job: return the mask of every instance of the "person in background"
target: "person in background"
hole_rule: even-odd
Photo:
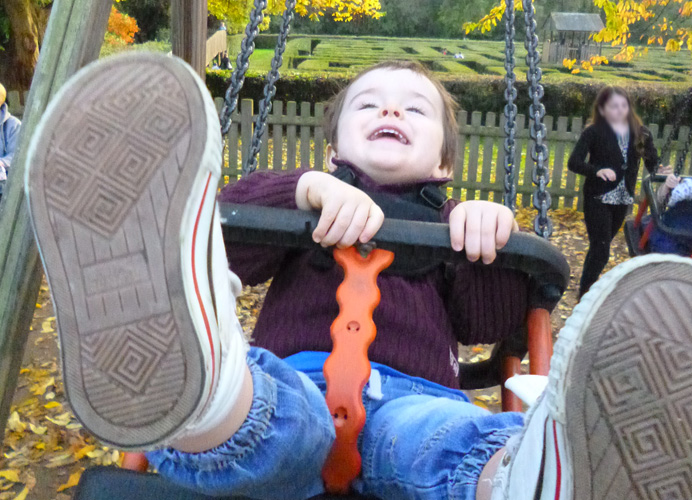
[[[232,70],[233,68],[227,51],[224,51],[221,58],[220,68],[224,70]]]
[[[585,259],[578,297],[583,296],[598,279],[609,260],[611,243],[620,229],[631,206],[634,202],[634,192],[642,159],[649,173],[654,173],[659,165],[659,158],[653,142],[653,135],[643,124],[636,112],[625,89],[614,86],[608,86],[600,91],[594,104],[591,121],[582,133],[569,159],[568,166],[570,171],[586,177],[584,184],[584,218],[589,239],[589,249]]]
[[[21,124],[20,120],[10,114],[6,101],[6,91],[3,85],[0,83],[0,199],[2,199],[3,192],[12,161],[18,142],[19,132]]]

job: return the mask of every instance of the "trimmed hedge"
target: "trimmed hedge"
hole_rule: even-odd
[[[637,106],[638,111],[646,123],[672,123],[688,88],[682,84],[659,84],[642,82],[626,86]],[[444,84],[464,110],[502,113],[504,108],[504,82],[502,77],[480,76],[468,76],[463,80],[443,79]],[[566,80],[559,83],[546,83],[544,103],[548,114],[555,116],[579,116],[586,117],[590,115],[592,105],[598,92],[605,84],[597,79],[592,82]],[[326,101],[348,83],[348,78],[341,76],[320,76],[309,78],[288,75],[281,78],[277,86],[276,99],[284,101],[304,101],[317,102]],[[214,97],[222,97],[225,93],[230,75],[230,71],[213,71],[207,70],[207,86]],[[260,99],[263,94],[264,79],[255,75],[250,75],[246,79],[241,98]],[[529,100],[526,82],[520,80],[517,84],[518,94],[518,105],[520,113],[528,114]],[[688,111],[683,123],[689,124],[692,120],[692,109]]]

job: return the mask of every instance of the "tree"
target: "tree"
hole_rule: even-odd
[[[132,17],[119,11],[115,6],[112,6],[104,42],[111,45],[125,45],[133,43],[135,34],[140,30],[136,20]]]
[[[51,0],[4,0],[4,11],[9,29],[9,40],[7,50],[5,79],[7,86],[11,89],[27,90],[30,85],[34,69],[38,59],[40,43],[42,39],[47,17],[46,8],[51,4]]]
[[[647,47],[642,48],[637,42],[645,42],[645,45],[661,45],[668,51],[679,51],[685,48],[692,53],[692,0],[588,0],[605,15],[606,25],[604,29],[593,35],[594,41],[609,43],[615,47],[620,47],[620,51],[613,57],[617,60],[628,61],[647,52]],[[485,32],[492,29],[500,23],[506,9],[505,0],[500,0],[483,16],[478,21],[465,23],[464,28],[467,33],[475,31]],[[564,65],[571,69],[577,63],[584,69],[592,71],[593,66],[609,62],[605,57],[595,57],[587,61],[564,60]],[[516,10],[522,10],[522,1],[516,0]],[[580,68],[576,67],[572,73],[580,72]]]
[[[297,0],[296,9],[297,14],[315,21],[329,13],[335,21],[346,22],[365,17],[371,17],[376,19],[382,16],[380,0]],[[226,21],[230,32],[241,32],[247,23],[248,17],[253,5],[253,0],[208,0],[209,13],[219,19]],[[283,0],[268,0],[268,6],[266,10],[266,17],[260,29],[265,29],[269,26],[270,16],[282,14],[285,4]]]

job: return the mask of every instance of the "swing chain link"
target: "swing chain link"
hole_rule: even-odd
[[[505,0],[506,5],[505,14],[505,61],[504,66],[506,71],[505,80],[506,87],[505,92],[506,104],[504,110],[505,121],[504,128],[505,135],[504,148],[505,155],[504,160],[505,177],[504,182],[504,195],[503,204],[514,213],[516,206],[516,195],[515,170],[516,120],[518,111],[516,103],[517,93],[515,85],[516,81],[515,66],[515,0]]]
[[[538,50],[539,39],[536,33],[537,27],[533,0],[522,0],[525,14],[526,34],[525,46],[527,50],[526,60],[528,65],[527,78],[529,85],[529,95],[531,102],[529,112],[532,122],[530,129],[531,143],[530,152],[534,165],[532,176],[533,183],[536,187],[533,197],[533,204],[538,213],[534,220],[534,231],[540,236],[547,239],[552,234],[553,226],[548,214],[551,203],[551,196],[547,189],[549,178],[549,173],[547,165],[548,155],[548,149],[544,142],[547,132],[543,119],[546,113],[542,100],[544,93],[544,89],[541,83],[542,73],[540,66],[540,54]]]
[[[255,45],[255,40],[259,32],[259,26],[262,22],[264,18],[264,11],[267,6],[267,0],[254,0],[254,6],[250,14],[250,18],[245,30],[245,36],[241,44],[241,50],[237,57],[235,70],[233,72],[230,85],[225,95],[223,107],[220,116],[222,136],[227,136],[232,122],[231,117],[237,106],[239,94],[243,86],[246,73],[249,67],[249,59],[254,51]]]
[[[243,166],[243,176],[248,175],[257,169],[258,163],[258,157],[262,144],[263,137],[266,127],[269,113],[271,112],[273,100],[276,93],[276,83],[280,77],[280,68],[283,63],[283,55],[285,51],[291,23],[293,19],[296,4],[296,0],[286,0],[283,16],[277,43],[271,64],[271,68],[267,76],[263,97],[259,104],[258,116],[256,117],[254,130],[247,164]]]

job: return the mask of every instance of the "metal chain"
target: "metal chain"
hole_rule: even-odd
[[[526,60],[528,65],[527,80],[529,84],[529,96],[532,101],[529,112],[533,122],[530,128],[530,135],[533,140],[530,151],[534,166],[532,176],[533,182],[536,187],[533,197],[533,204],[538,213],[534,220],[534,229],[537,234],[547,239],[552,234],[553,226],[548,214],[551,203],[551,196],[547,189],[549,178],[549,173],[547,165],[548,155],[548,149],[544,142],[547,132],[543,121],[546,112],[542,100],[544,93],[544,89],[541,83],[542,73],[540,66],[540,54],[538,50],[539,41],[536,32],[537,28],[533,0],[522,0],[525,13],[526,35],[525,46],[528,52]]]
[[[227,135],[231,125],[231,117],[237,106],[239,93],[244,83],[246,73],[249,66],[249,59],[254,51],[255,45],[255,40],[259,32],[259,26],[262,22],[264,17],[264,11],[267,6],[267,0],[254,0],[254,7],[250,14],[250,18],[245,30],[245,37],[241,44],[241,50],[237,57],[235,70],[233,72],[230,85],[225,95],[224,104],[220,116],[222,136]]]
[[[692,89],[691,87],[678,108],[678,111],[675,115],[675,119],[670,133],[666,139],[666,141],[660,151],[660,161],[663,161],[670,153],[670,149],[675,136],[678,135],[684,115],[689,111],[692,104]]]
[[[688,130],[687,138],[684,144],[682,149],[678,153],[677,162],[675,167],[674,172],[676,176],[680,176],[683,172],[684,166],[692,144],[692,129]]]
[[[283,62],[283,55],[285,51],[290,27],[294,14],[296,0],[286,0],[281,26],[274,55],[271,64],[271,68],[267,76],[266,83],[264,89],[264,96],[259,105],[259,111],[257,116],[247,164],[243,166],[243,176],[248,175],[257,169],[258,163],[258,155],[261,148],[263,135],[266,128],[269,113],[271,112],[273,99],[276,93],[276,83],[280,77],[279,70]]]
[[[504,110],[505,122],[504,129],[505,133],[504,150],[505,154],[504,165],[505,171],[503,204],[514,212],[516,205],[516,196],[515,171],[516,128],[517,106],[515,102],[517,97],[515,66],[515,0],[505,0],[506,5],[505,16],[505,61],[504,65],[506,72],[505,81],[506,85],[505,94],[506,104]]]

